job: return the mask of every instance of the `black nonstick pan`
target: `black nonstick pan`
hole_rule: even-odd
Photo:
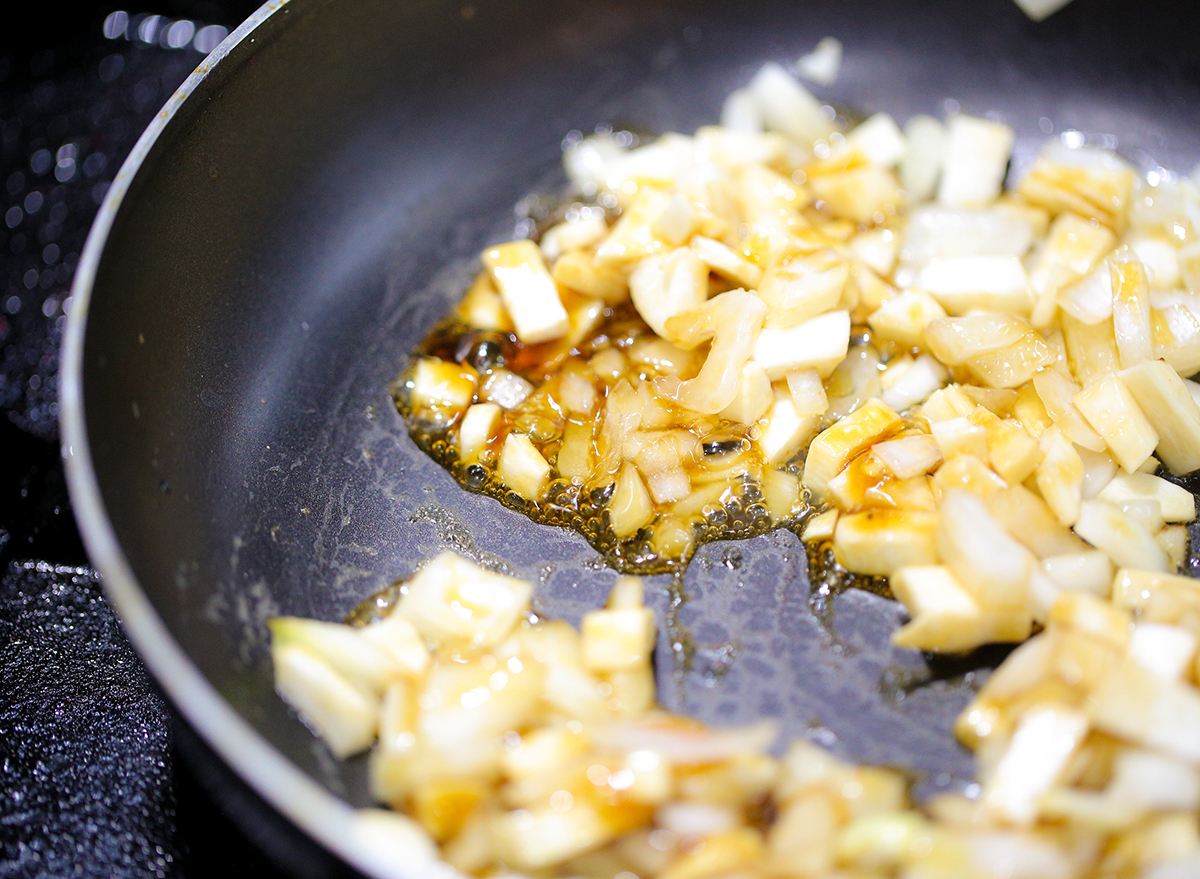
[[[388,387],[415,345],[462,290],[484,245],[513,237],[523,196],[563,190],[560,145],[566,134],[608,124],[644,131],[686,131],[715,119],[723,97],[769,59],[789,64],[827,35],[845,44],[842,75],[818,97],[856,112],[991,114],[1016,128],[1018,166],[1046,135],[1069,129],[1115,137],[1117,150],[1141,166],[1188,173],[1200,158],[1200,12],[1193,3],[1080,0],[1039,24],[1007,0],[720,2],[292,0],[264,5],[173,97],[123,168],[105,202],[77,272],[63,382],[63,433],[73,501],[90,553],[136,647],[181,714],[220,759],[301,830],[348,862],[379,875],[410,875],[402,858],[386,870],[365,856],[350,806],[368,806],[363,760],[337,764],[273,693],[264,619],[279,613],[335,619],[446,547],[536,581],[537,611],[572,620],[602,602],[615,576],[580,536],[534,523],[484,496],[467,493],[414,446],[389,398]],[[808,580],[804,547],[793,533],[781,532],[703,547],[682,578],[654,577],[647,588],[661,622],[656,664],[663,704],[719,725],[778,718],[784,737],[806,736],[855,761],[908,767],[921,791],[963,788],[972,782],[971,756],[953,741],[950,723],[1003,650],[940,661],[887,646],[903,612],[885,597]]]

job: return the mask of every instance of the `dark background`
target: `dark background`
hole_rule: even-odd
[[[261,852],[261,829],[247,823],[220,788],[222,780],[182,756],[195,752],[129,646],[89,566],[71,515],[58,449],[57,376],[60,344],[74,268],[99,201],[144,126],[223,33],[236,27],[258,4],[241,0],[145,0],[144,5],[11,3],[0,29],[0,877],[255,876],[267,878],[290,875]]]

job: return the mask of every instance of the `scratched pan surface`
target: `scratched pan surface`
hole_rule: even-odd
[[[607,123],[686,132],[715,119],[723,97],[768,58],[788,63],[830,34],[846,46],[841,77],[819,97],[864,112],[944,114],[949,107],[1002,119],[1018,130],[1018,166],[1048,130],[1114,135],[1119,151],[1143,166],[1189,171],[1200,157],[1200,66],[1190,44],[1200,18],[1190,4],[1082,0],[1043,24],[1030,23],[1008,0],[770,3],[570,2],[295,0],[257,15],[167,109],[114,187],[80,267],[65,374],[64,436],[76,507],[92,552],[134,641],[181,712],[222,759],[309,835],[353,861],[340,802],[366,805],[363,760],[336,765],[272,693],[263,619],[278,612],[335,619],[447,546],[536,581],[537,610],[572,620],[601,603],[615,577],[579,536],[538,525],[484,497],[467,493],[412,445],[385,390],[415,344],[461,290],[483,245],[511,237],[522,196],[561,188],[560,143],[566,133]],[[656,661],[665,705],[720,725],[776,718],[785,738],[806,734],[850,759],[912,768],[926,789],[969,785],[972,763],[950,734],[951,721],[1002,651],[940,663],[886,646],[902,616],[895,603],[864,592],[831,593],[809,586],[801,543],[788,531],[704,548],[681,580],[686,602],[672,609],[670,578],[652,578],[648,595],[664,621]]]

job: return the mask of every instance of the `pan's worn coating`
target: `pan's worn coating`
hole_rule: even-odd
[[[80,265],[64,379],[64,435],[73,495],[87,542],[132,638],[176,705],[214,749],[275,806],[341,856],[354,858],[347,811],[326,789],[354,805],[368,804],[362,760],[336,766],[272,692],[263,620],[276,613],[339,619],[366,597],[446,547],[535,581],[538,612],[571,619],[602,602],[615,576],[578,535],[537,525],[490,499],[465,493],[410,441],[387,393],[406,356],[465,286],[482,246],[511,237],[521,197],[561,187],[560,142],[566,133],[607,123],[686,132],[715,119],[723,97],[768,59],[789,63],[830,34],[846,46],[841,78],[820,97],[864,112],[994,114],[1017,129],[1019,166],[1050,129],[1116,135],[1118,150],[1141,166],[1189,171],[1200,157],[1200,70],[1192,43],[1200,15],[1189,1],[1133,5],[1124,0],[1080,0],[1046,22],[1034,25],[1009,0],[826,2],[411,2],[378,0],[295,0],[258,13],[175,98],[121,173]],[[808,735],[857,761],[909,766],[935,787],[969,784],[972,763],[948,730],[993,652],[939,665],[887,645],[902,613],[895,603],[864,592],[809,587],[803,546],[787,531],[704,547],[680,582],[654,577],[647,591],[663,622],[656,658],[666,707],[724,725],[777,716],[786,736]]]

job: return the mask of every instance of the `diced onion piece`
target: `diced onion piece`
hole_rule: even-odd
[[[731,91],[724,100],[720,114],[720,126],[725,129],[738,132],[759,133],[763,128],[763,116],[756,97],[748,88]]]
[[[513,323],[515,333],[521,341],[530,344],[547,341],[563,336],[569,328],[568,316],[559,296],[557,287],[536,244],[528,240],[518,240],[487,249],[483,255],[483,263],[490,273]]]
[[[1115,234],[1105,226],[1091,221],[1069,211],[1056,217],[1050,226],[1044,242],[1036,254],[1030,273],[1031,284],[1038,299],[1031,320],[1035,327],[1046,328],[1052,324],[1057,310],[1057,289],[1081,278],[1097,267],[1099,260],[1111,251],[1116,241]]]
[[[1028,637],[1031,626],[1030,614],[1020,611],[1005,611],[982,607],[972,592],[959,582],[947,567],[936,565],[906,567],[895,571],[890,581],[893,592],[909,611],[911,621],[892,634],[892,643],[901,647],[937,652],[964,652],[986,643],[1021,641]]]
[[[533,390],[532,384],[522,377],[506,369],[496,369],[485,379],[480,389],[479,396],[481,400],[495,404],[506,410],[517,409],[529,396]]]
[[[932,116],[917,115],[909,118],[904,129],[908,149],[900,165],[900,180],[911,202],[918,202],[930,198],[936,190],[945,146],[945,129],[941,122]]]
[[[787,388],[791,392],[796,414],[801,417],[812,415],[823,415],[828,409],[829,401],[819,373],[814,369],[803,369],[788,372],[786,376]]]
[[[1170,289],[1179,285],[1181,280],[1179,262],[1175,245],[1161,237],[1145,234],[1130,234],[1125,237],[1125,242],[1145,267],[1149,282],[1158,289]]]
[[[655,625],[653,612],[646,607],[625,607],[594,610],[584,615],[581,627],[583,660],[586,667],[593,672],[606,673],[631,670],[648,663],[655,641]]]
[[[987,432],[987,458],[993,469],[1006,481],[1013,484],[1021,483],[1035,471],[1041,457],[1039,443],[1017,422],[1011,419],[978,419],[984,421]]]
[[[933,259],[919,273],[913,285],[931,294],[951,315],[961,315],[976,311],[996,311],[1027,317],[1032,310],[1033,300],[1025,270],[1019,258],[1010,256],[964,256]]]
[[[1024,213],[999,205],[984,209],[970,209],[952,208],[935,204],[926,204],[915,208],[910,214],[903,233],[903,263],[905,271],[919,271],[934,259],[965,257],[1025,257],[1039,231],[1032,220]]]
[[[888,468],[896,476],[902,480],[930,472],[942,462],[943,455],[935,438],[925,434],[915,434],[875,444],[871,450]]]
[[[1001,490],[989,493],[983,498],[989,510],[1006,530],[1039,558],[1081,552],[1087,549],[1086,544],[1058,519],[1048,503],[1037,493],[1020,484],[1013,484]]]
[[[437,642],[460,641],[478,649],[494,646],[509,635],[521,617],[528,611],[533,588],[528,582],[485,570],[471,562],[447,551],[435,557],[408,581],[408,590],[399,603],[398,611],[413,623],[423,636]]]
[[[1043,20],[1068,4],[1072,0],[1014,0],[1017,4],[1028,17],[1035,21]]]
[[[645,185],[637,189],[632,201],[626,206],[606,237],[595,249],[596,262],[598,266],[618,269],[626,267],[660,251],[664,244],[658,239],[655,229],[658,220],[667,207],[671,197],[659,189]]]
[[[652,522],[655,516],[653,502],[635,466],[631,463],[627,463],[622,466],[609,507],[610,524],[615,534],[621,538],[633,535],[640,529]]]
[[[574,482],[586,479],[592,472],[593,453],[592,428],[591,424],[582,424],[569,421],[564,427],[563,438],[556,460],[556,465],[561,476]]]
[[[1031,329],[1028,323],[1015,316],[1000,314],[981,314],[941,318],[930,321],[924,329],[924,336],[929,349],[938,360],[949,366],[961,365],[976,357],[1005,349],[1021,341]]]
[[[818,497],[824,496],[830,482],[846,465],[850,460],[875,443],[889,437],[903,428],[903,421],[893,410],[881,401],[871,400],[818,435],[809,446],[802,482]]]
[[[718,295],[699,308],[677,314],[666,321],[668,336],[685,348],[693,348],[706,339],[713,339],[709,353],[701,370],[695,378],[682,382],[654,381],[657,389],[686,408],[705,414],[715,414],[730,404],[736,395],[743,367],[756,347],[767,308],[758,297],[743,290],[732,290]]]
[[[944,459],[948,459],[961,454],[972,454],[982,459],[988,458],[987,432],[982,426],[974,424],[966,417],[959,417],[940,421],[931,425],[931,434]]]
[[[1172,680],[1182,680],[1194,661],[1199,642],[1196,634],[1180,626],[1143,622],[1134,627],[1128,643],[1128,653],[1131,658],[1162,677]]]
[[[545,258],[553,262],[567,251],[587,248],[599,242],[609,231],[602,210],[596,209],[579,214],[576,219],[564,221],[553,226],[542,235],[539,245]]]
[[[756,73],[748,87],[757,100],[767,127],[789,136],[806,145],[820,139],[828,138],[835,130],[832,122],[825,117],[821,110],[821,105],[793,76],[777,63],[767,61]]]
[[[1074,527],[1077,533],[1086,540],[1109,555],[1118,566],[1165,572],[1169,567],[1166,555],[1154,540],[1153,535],[1135,519],[1123,512],[1117,505],[1101,499],[1092,499],[1081,502],[1079,518]]]
[[[1149,289],[1145,269],[1139,261],[1133,260],[1124,262],[1110,262],[1113,292],[1113,321],[1115,337],[1122,368],[1128,368],[1153,357],[1153,341],[1150,317]]]
[[[368,639],[361,638],[361,632],[335,623],[295,617],[275,617],[269,623],[273,646],[297,645],[320,659],[349,682],[365,693],[379,695],[394,680],[411,673],[412,668],[400,664],[391,654]]]
[[[691,240],[690,247],[703,264],[713,271],[737,283],[749,288],[757,287],[763,276],[762,269],[719,241],[697,234]]]
[[[1100,598],[1107,598],[1111,587],[1113,576],[1113,566],[1107,554],[1099,550],[1086,550],[1081,552],[1044,558],[1041,562],[1042,573],[1061,591],[1083,591]]]
[[[925,345],[924,330],[931,321],[948,316],[946,311],[934,297],[923,290],[908,289],[889,299],[867,317],[867,323],[876,335],[882,340],[895,342],[905,347],[921,347]]]
[[[1190,522],[1196,519],[1196,501],[1191,492],[1184,488],[1152,474],[1121,472],[1114,477],[1096,496],[1117,504],[1132,500],[1151,500],[1159,503],[1163,519],[1168,522]]]
[[[762,418],[772,404],[774,397],[771,381],[762,365],[754,360],[750,360],[743,366],[737,392],[732,402],[718,413],[723,418],[744,424],[751,424]]]
[[[694,206],[681,192],[676,191],[672,196],[653,225],[653,233],[668,245],[678,247],[685,243],[694,231],[699,219]]]
[[[594,253],[578,250],[564,252],[554,263],[551,272],[553,279],[559,284],[586,296],[599,298],[610,304],[621,304],[630,297],[626,275],[619,267],[598,262]]]
[[[803,540],[807,542],[819,542],[832,539],[836,530],[836,524],[841,513],[836,509],[830,509],[811,517],[806,524],[802,536]]]
[[[1200,692],[1194,687],[1162,677],[1130,657],[1094,691],[1089,703],[1092,720],[1098,728],[1120,737],[1174,756],[1193,766],[1200,764],[1200,736],[1195,735],[1200,726]]]
[[[924,401],[947,381],[948,375],[946,368],[933,357],[927,354],[921,354],[896,379],[889,381],[890,368],[884,372],[882,401],[897,411],[901,411]]]
[[[892,229],[867,229],[857,235],[850,243],[850,254],[856,261],[872,271],[874,275],[862,271],[860,266],[855,265],[855,283],[859,286],[860,304],[869,305],[877,301],[873,288],[869,294],[863,287],[868,286],[882,290],[889,290],[888,285],[876,275],[890,275],[896,266],[896,259],[899,255],[900,243]]]
[[[375,738],[378,721],[378,702],[346,679],[323,660],[297,644],[285,644],[271,648],[276,688],[280,694],[314,730],[338,759],[344,759],[370,747]]]
[[[1200,316],[1190,308],[1190,304],[1173,303],[1151,312],[1151,322],[1155,358],[1164,360],[1181,375],[1190,375],[1200,370]]]
[[[979,355],[971,359],[965,364],[984,386],[995,389],[1017,388],[1058,359],[1058,352],[1039,334],[1031,329],[1016,342],[1004,349]]]
[[[767,270],[757,288],[758,295],[767,303],[769,311],[765,326],[771,328],[784,328],[791,327],[834,309],[841,299],[849,273],[846,263],[832,261],[826,257],[785,260]]]
[[[1033,385],[1047,412],[1055,424],[1069,440],[1093,451],[1103,451],[1109,447],[1104,439],[1093,430],[1076,407],[1075,402],[1081,391],[1079,386],[1057,369],[1044,369],[1033,378]]]
[[[456,414],[470,406],[474,398],[476,383],[474,374],[467,367],[433,358],[423,358],[417,363],[412,380],[411,398],[413,409]]]
[[[595,135],[570,145],[564,150],[563,159],[564,168],[572,184],[579,188],[594,192],[606,185],[610,166],[624,154],[625,150],[617,144],[613,136]]]
[[[893,118],[888,113],[876,113],[858,125],[846,135],[846,145],[860,152],[870,163],[883,167],[895,167],[907,153],[907,144],[903,134]]]
[[[938,191],[938,201],[945,205],[960,207],[981,207],[992,203],[999,194],[1014,141],[1014,134],[1011,128],[1002,124],[964,115],[952,116],[947,124],[946,144],[941,179]]]
[[[551,466],[527,435],[511,433],[506,438],[501,448],[497,472],[500,479],[504,484],[528,500],[535,501],[540,498],[551,473]]]
[[[818,413],[802,415],[798,412],[790,392],[781,386],[772,390],[772,401],[759,423],[760,433],[757,442],[765,460],[770,464],[779,464],[787,461],[817,432],[822,416]]]
[[[1123,468],[1130,472],[1136,471],[1153,453],[1159,442],[1158,434],[1142,412],[1129,390],[1117,375],[1109,375],[1097,381],[1074,397],[1074,403],[1093,429],[1105,440],[1114,457]]]
[[[985,784],[983,799],[985,806],[996,811],[1008,821],[1026,825],[1032,823],[1038,812],[1038,801],[1059,779],[1066,769],[1068,762],[1080,747],[1089,728],[1088,717],[1077,711],[1055,706],[1034,707],[1023,714],[1007,748]]]
[[[849,344],[851,323],[848,311],[833,311],[819,316],[787,329],[764,329],[759,335],[755,344],[753,356],[767,371],[768,376],[774,381],[783,378],[787,373],[802,369],[816,369],[822,377],[828,377],[845,358]]]
[[[1115,460],[1106,452],[1096,452],[1080,447],[1076,447],[1084,467],[1084,477],[1082,489],[1082,498],[1087,499],[1097,496],[1116,474],[1119,468]]]
[[[1141,811],[1190,812],[1200,807],[1200,775],[1195,767],[1153,751],[1138,749],[1124,749],[1115,755],[1112,780],[1104,791],[1105,799],[1112,803],[1131,805]],[[1200,864],[1194,864],[1173,875],[1184,878]],[[1150,879],[1169,879],[1157,871],[1144,874]]]
[[[878,576],[889,576],[898,569],[909,566],[934,564],[937,560],[935,538],[938,522],[937,513],[916,510],[874,509],[840,516],[837,521],[833,541],[834,549],[839,562],[849,570],[857,573]]]
[[[799,478],[793,473],[769,467],[764,473],[761,479],[764,503],[773,522],[781,522],[798,512],[798,506],[801,500],[801,488]]]
[[[824,173],[818,173],[812,167],[806,184],[815,197],[823,202],[834,217],[861,224],[877,223],[896,210],[903,200],[903,193],[894,174],[890,170],[871,164],[858,164],[847,167],[833,167]]]
[[[477,403],[468,408],[459,427],[458,438],[459,456],[462,463],[471,463],[478,460],[481,453],[498,434],[501,420],[501,407],[494,403]]]
[[[990,609],[1021,611],[1026,608],[1027,583],[1035,560],[1031,553],[1011,536],[991,514],[981,499],[963,489],[950,489],[943,495],[937,532],[938,553],[942,561],[983,607]]]
[[[1030,203],[1044,207],[1054,213],[1069,211],[1089,220],[1094,220],[1118,233],[1123,229],[1135,178],[1132,169],[1110,152],[1086,147],[1069,149],[1060,141],[1049,141],[1032,167],[1018,184],[1017,192]]]
[[[430,662],[430,653],[420,633],[409,619],[403,614],[393,612],[379,621],[363,627],[357,631],[361,637],[383,650],[405,673],[412,677],[417,677],[425,671]]]
[[[651,496],[656,503],[667,503],[677,501],[687,497],[691,488],[690,480],[686,471],[679,467],[674,467],[653,472],[646,475],[646,485]]]
[[[1159,435],[1158,455],[1170,470],[1178,476],[1200,468],[1200,408],[1177,373],[1162,361],[1148,361],[1122,371],[1119,376]]]
[[[349,831],[348,850],[355,852],[360,863],[366,862],[368,871],[381,876],[398,869],[409,875],[431,875],[442,869],[444,862],[440,859],[434,842],[418,823],[404,815],[389,810],[369,808],[353,809]]]
[[[1092,325],[1108,320],[1113,315],[1113,300],[1114,288],[1112,271],[1108,263],[1103,263],[1078,281],[1060,288],[1057,295],[1058,304],[1063,311],[1085,324]]]
[[[693,138],[676,132],[669,132],[650,142],[617,155],[609,165],[606,187],[620,198],[627,197],[632,189],[640,195],[642,189],[664,189],[673,185],[694,166],[695,158],[695,146]],[[662,200],[654,214],[661,212]],[[626,187],[626,183],[634,183],[637,187]]]
[[[630,294],[634,305],[640,315],[658,336],[673,341],[666,328],[668,319],[678,314],[703,306],[708,296],[708,269],[691,249],[679,248],[667,256],[656,255],[648,257],[638,264],[629,277]]]
[[[796,71],[802,77],[812,82],[825,86],[833,85],[836,81],[840,70],[843,50],[842,44],[838,39],[831,37],[823,37],[816,45],[812,51],[799,58],[796,63]]]
[[[1119,369],[1119,354],[1111,321],[1107,320],[1094,325],[1087,325],[1064,313],[1062,317],[1061,326],[1069,364],[1075,379],[1085,388],[1100,378]],[[1197,324],[1197,338],[1200,339],[1200,324]]]
[[[489,275],[485,272],[481,272],[467,291],[462,301],[456,309],[457,313],[468,326],[487,330],[508,331],[512,329],[511,321],[504,308],[503,303]]]
[[[1181,276],[1185,286],[1193,294],[1200,294],[1200,240],[1193,240],[1181,247],[1177,253],[1177,258],[1179,262]]]

